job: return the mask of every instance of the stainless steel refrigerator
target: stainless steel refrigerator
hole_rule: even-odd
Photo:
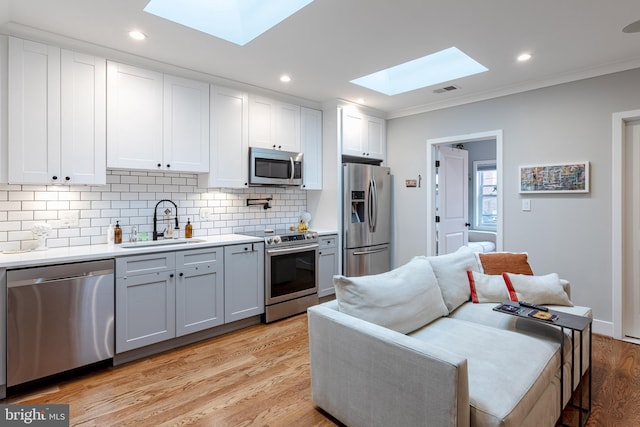
[[[390,168],[365,164],[343,163],[343,192],[344,196],[343,207],[343,274],[347,276],[360,276],[385,272],[390,270],[391,183],[390,178]]]

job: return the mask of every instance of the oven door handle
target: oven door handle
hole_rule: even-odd
[[[309,244],[311,245],[297,246],[279,249],[267,249],[267,254],[270,255],[285,254],[290,253],[294,253],[312,249],[319,249],[319,244]]]

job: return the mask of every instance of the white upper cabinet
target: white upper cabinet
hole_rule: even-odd
[[[164,145],[163,156],[165,167],[175,170],[194,172],[209,172],[209,136],[210,132],[209,115],[209,84],[177,77],[164,75]]]
[[[260,147],[295,152],[300,152],[300,106],[252,95],[249,99],[249,145],[253,147]]]
[[[106,180],[105,147],[105,60],[37,43],[10,37],[9,42],[9,79],[8,102],[9,109],[8,178],[10,183],[69,184],[104,184]]]
[[[163,74],[109,61],[107,65],[107,166],[113,168],[144,169],[150,170],[164,168],[162,155],[163,147]]]
[[[108,125],[107,158],[107,167],[132,169],[181,171],[192,172],[208,172],[209,150],[209,84],[171,76],[114,62],[107,62],[107,121]]]
[[[357,111],[349,109],[342,109],[342,154],[386,161],[386,123],[384,119],[379,118],[363,114]]]
[[[210,104],[211,116],[210,161],[210,174],[199,175],[199,187],[228,188],[244,188],[248,186],[248,96],[246,92],[211,85],[210,94],[211,98]]]
[[[304,154],[303,161],[303,188],[307,190],[322,190],[322,111],[303,107],[301,109],[301,150]]]

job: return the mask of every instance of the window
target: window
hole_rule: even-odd
[[[481,230],[496,231],[497,217],[497,173],[495,161],[476,161],[474,164],[475,188],[474,201],[474,208],[475,228]]]

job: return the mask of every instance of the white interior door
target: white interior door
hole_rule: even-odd
[[[623,199],[624,209],[623,232],[623,281],[626,285],[623,290],[624,336],[640,339],[640,121],[626,123],[625,140],[624,188],[625,193]]]
[[[441,255],[453,252],[462,246],[466,246],[468,242],[468,176],[468,151],[445,146],[438,146],[437,158],[439,159],[437,200],[437,215],[440,220],[437,225],[438,245],[437,254]]]

